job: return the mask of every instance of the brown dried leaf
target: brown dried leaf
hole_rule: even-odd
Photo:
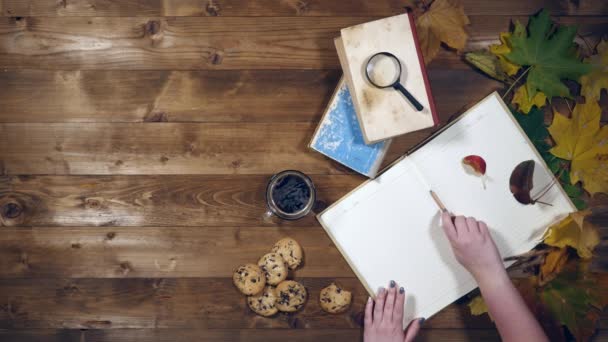
[[[465,47],[468,37],[465,26],[471,24],[461,4],[456,4],[454,0],[434,0],[429,9],[417,18],[417,29],[423,56],[427,65],[436,57],[441,42],[456,50],[461,50]]]

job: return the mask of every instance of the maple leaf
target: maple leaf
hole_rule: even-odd
[[[537,319],[552,342],[562,341],[566,341],[565,335],[561,325],[556,321],[554,316],[549,312],[544,304],[539,297],[538,280],[536,276],[531,276],[531,277],[520,279],[514,279],[513,282],[518,291],[531,311]]]
[[[544,260],[540,268],[538,278],[539,285],[542,286],[546,284],[555,278],[561,271],[568,260],[568,248],[554,248],[546,255]]]
[[[608,192],[608,126],[600,127],[601,110],[597,102],[589,102],[584,104],[577,104],[570,119],[556,112],[552,124],[548,129],[556,144],[549,152],[557,157],[572,161],[570,175],[572,185],[581,180],[584,188],[592,194],[599,192]]]
[[[510,38],[511,46],[511,52],[504,55],[510,62],[523,66],[529,66],[526,85],[529,98],[533,98],[539,90],[550,98],[555,96],[570,97],[570,93],[567,87],[562,83],[562,79],[578,80],[584,74],[591,70],[591,66],[578,60],[576,47],[573,43],[577,28],[569,26],[561,26],[554,30],[548,12],[544,9],[536,16],[530,18],[528,28],[529,34],[521,23],[516,22],[513,34]]]
[[[599,244],[600,240],[599,233],[597,227],[591,223],[584,220],[591,212],[590,210],[585,210],[572,213],[564,219],[548,228],[545,234],[543,242],[550,246],[562,248],[569,246],[575,249],[580,257],[584,259],[588,259],[592,257],[592,253],[595,247]]]
[[[517,121],[538,151],[542,154],[548,152],[551,147],[547,141],[549,133],[544,123],[544,112],[536,108],[532,108],[528,115],[524,115],[516,111],[511,110]]]
[[[585,97],[586,102],[599,101],[601,90],[608,88],[608,41],[603,40],[598,44],[597,49],[598,53],[584,60],[587,62],[595,66],[595,70],[588,74],[584,75],[580,78],[581,88],[581,95]]]
[[[469,52],[465,54],[465,60],[489,76],[495,79],[506,83],[509,79],[509,77],[503,68],[501,62],[497,56],[485,50],[477,50],[479,51]]]
[[[488,308],[486,304],[481,295],[479,295],[475,297],[468,303],[468,306],[472,315],[477,316],[481,315],[485,313],[488,313]]]
[[[593,335],[602,310],[607,304],[606,292],[608,283],[608,273],[597,273],[589,271],[587,263],[575,262],[570,262],[568,266],[552,281],[544,288],[540,294],[541,301],[552,314],[554,318],[567,327],[577,340],[586,341]]]
[[[464,11],[462,5],[457,4],[452,0],[434,0],[429,7],[425,6],[427,10],[419,16],[416,21],[418,36],[424,59],[426,64],[429,64],[436,56],[439,50],[441,42],[456,50],[461,50],[465,47],[468,36],[464,26],[471,24]]]
[[[537,92],[531,99],[528,95],[527,88],[526,86],[520,86],[515,93],[512,100],[512,104],[517,104],[521,112],[528,114],[534,105],[535,106],[540,109],[545,105],[547,98],[543,92]]]
[[[522,114],[522,113],[512,110],[514,116],[519,124],[531,141],[553,173],[559,176],[559,180],[562,187],[579,210],[585,209],[587,205],[583,198],[584,192],[579,186],[571,184],[569,173],[561,171],[570,165],[569,161],[557,157],[548,152],[551,148],[548,142],[549,132],[544,122],[544,112],[537,107],[533,107],[527,115]]]
[[[494,44],[489,47],[490,52],[496,55],[503,70],[510,76],[514,75],[520,70],[521,66],[513,63],[506,59],[505,55],[511,52],[511,43],[510,41],[511,37],[511,33],[507,32],[501,32],[499,38],[502,44]]]

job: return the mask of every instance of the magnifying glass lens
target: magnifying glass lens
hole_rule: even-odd
[[[399,62],[397,59],[387,55],[379,54],[372,57],[367,64],[367,73],[370,81],[377,87],[387,87],[396,83],[399,79],[399,73],[400,69]]]

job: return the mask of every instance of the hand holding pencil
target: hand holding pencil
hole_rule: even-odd
[[[501,257],[485,223],[471,217],[457,216],[452,216],[436,194],[431,189],[430,194],[442,212],[442,225],[457,260],[463,266],[472,274],[479,286],[483,297],[503,339],[517,341],[523,338],[528,341],[549,341],[542,329],[511,282],[504,267]]]
[[[431,190],[430,194],[442,212],[442,225],[457,260],[478,280],[483,279],[501,274],[506,274],[501,257],[489,232],[486,224],[471,217],[457,216],[452,216],[439,198],[436,193]]]

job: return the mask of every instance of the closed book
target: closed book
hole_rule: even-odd
[[[348,87],[342,78],[333,94],[316,130],[309,147],[361,174],[371,178],[376,176],[391,141],[384,141],[368,145],[364,141]]]
[[[437,115],[422,55],[418,42],[414,20],[411,14],[403,14],[346,28],[341,30],[341,37],[334,39],[338,55],[353,101],[366,144],[373,143],[436,125],[438,121]],[[401,64],[400,82],[424,108],[419,112],[402,93],[391,87],[380,89],[371,84],[366,76],[366,67],[370,57],[380,52],[387,52],[395,56]]]

